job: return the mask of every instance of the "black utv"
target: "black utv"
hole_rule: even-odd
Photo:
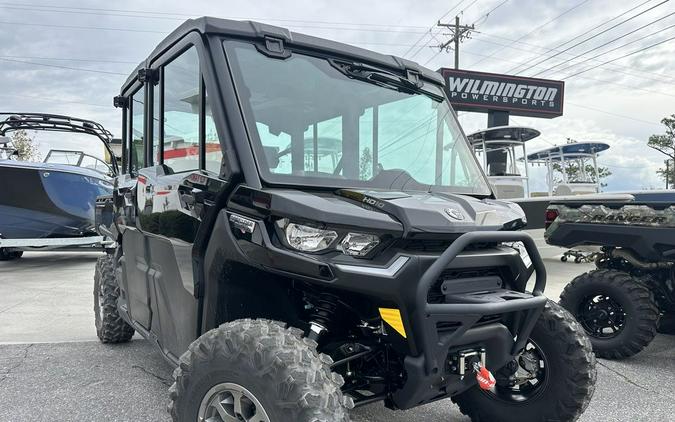
[[[584,197],[552,202],[546,213],[547,227],[545,238],[549,244],[570,248],[582,246],[596,246],[600,251],[593,254],[597,269],[578,276],[567,285],[561,295],[560,304],[576,317],[588,334],[598,356],[611,359],[627,358],[643,350],[654,338],[659,328],[667,332],[674,332],[675,306],[675,194],[671,192],[646,192],[641,194],[629,195]]]
[[[114,223],[99,228],[118,242],[97,264],[94,295],[98,336],[105,343],[128,342],[135,331],[151,341],[176,368],[168,409],[174,421],[349,421],[349,409],[383,400],[388,408],[405,409],[451,397],[473,421],[573,421],[585,410],[595,388],[595,360],[589,340],[572,316],[544,296],[545,270],[532,238],[517,230],[526,223],[521,208],[495,199],[446,98],[441,76],[412,62],[254,22],[204,18],[187,21],[164,40],[127,80],[114,104],[123,112],[124,158],[112,198],[100,200],[100,215]]]

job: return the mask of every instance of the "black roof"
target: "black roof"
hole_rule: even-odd
[[[478,143],[484,141],[497,141],[501,140],[508,141],[517,141],[526,142],[540,136],[540,131],[528,127],[506,126],[499,126],[480,130],[467,136],[471,144]]]
[[[560,146],[556,146],[528,155],[528,161],[533,162],[539,160],[545,160],[560,161],[563,154],[565,158],[573,159],[599,153],[610,148],[608,144],[601,142],[579,142]]]
[[[200,18],[187,20],[160,42],[145,61],[141,62],[134,71],[127,79],[123,87],[123,91],[137,76],[138,70],[149,66],[150,62],[167,50],[189,32],[195,31],[203,35],[218,34],[234,37],[253,39],[262,39],[266,36],[283,39],[284,43],[293,46],[314,49],[370,63],[402,72],[406,70],[417,71],[424,78],[439,84],[444,84],[442,76],[438,73],[409,60],[395,56],[382,54],[350,45],[312,36],[294,32],[284,28],[253,21],[240,21],[209,17]]]

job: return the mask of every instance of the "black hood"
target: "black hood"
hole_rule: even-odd
[[[501,230],[508,229],[512,230],[522,228],[525,224],[525,214],[519,206],[512,203],[490,199],[478,199],[470,196],[444,193],[428,193],[424,192],[416,193],[340,190],[337,194],[368,205],[392,216],[402,223],[406,234],[413,233],[462,233],[479,230]]]
[[[233,202],[239,205],[253,206],[264,213],[299,221],[315,222],[344,227],[356,227],[371,231],[397,233],[407,238],[410,234],[458,234],[479,230],[515,230],[523,227],[525,223],[525,214],[519,206],[508,202],[491,199],[479,199],[468,196],[442,193],[423,193],[352,190],[344,189],[332,192],[306,191],[279,189],[266,189],[259,191],[241,187],[233,197]]]

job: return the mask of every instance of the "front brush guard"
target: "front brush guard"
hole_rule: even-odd
[[[420,351],[420,356],[408,356],[405,360],[407,380],[403,388],[393,395],[398,408],[408,408],[436,398],[433,393],[433,386],[442,384],[444,379],[445,365],[450,349],[478,341],[489,342],[501,357],[491,361],[502,366],[523,350],[538,319],[548,300],[543,294],[546,282],[546,272],[544,264],[531,236],[523,232],[471,232],[463,235],[453,242],[431,266],[423,274],[416,288],[414,310],[410,317],[410,325]],[[503,242],[522,242],[531,258],[536,277],[535,285],[531,295],[501,301],[477,303],[428,303],[428,292],[451,262],[470,245],[478,243],[501,243]],[[514,312],[513,333],[501,324],[489,326],[475,326],[483,316],[508,314]],[[440,322],[459,322],[458,328],[451,332],[441,334],[436,325]],[[458,388],[468,388],[470,380],[463,380]],[[447,393],[457,393],[451,390]]]

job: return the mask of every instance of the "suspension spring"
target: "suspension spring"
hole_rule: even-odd
[[[307,337],[314,341],[318,341],[322,334],[328,331],[338,308],[338,300],[337,296],[327,293],[321,293],[316,299],[310,321],[310,331]]]

